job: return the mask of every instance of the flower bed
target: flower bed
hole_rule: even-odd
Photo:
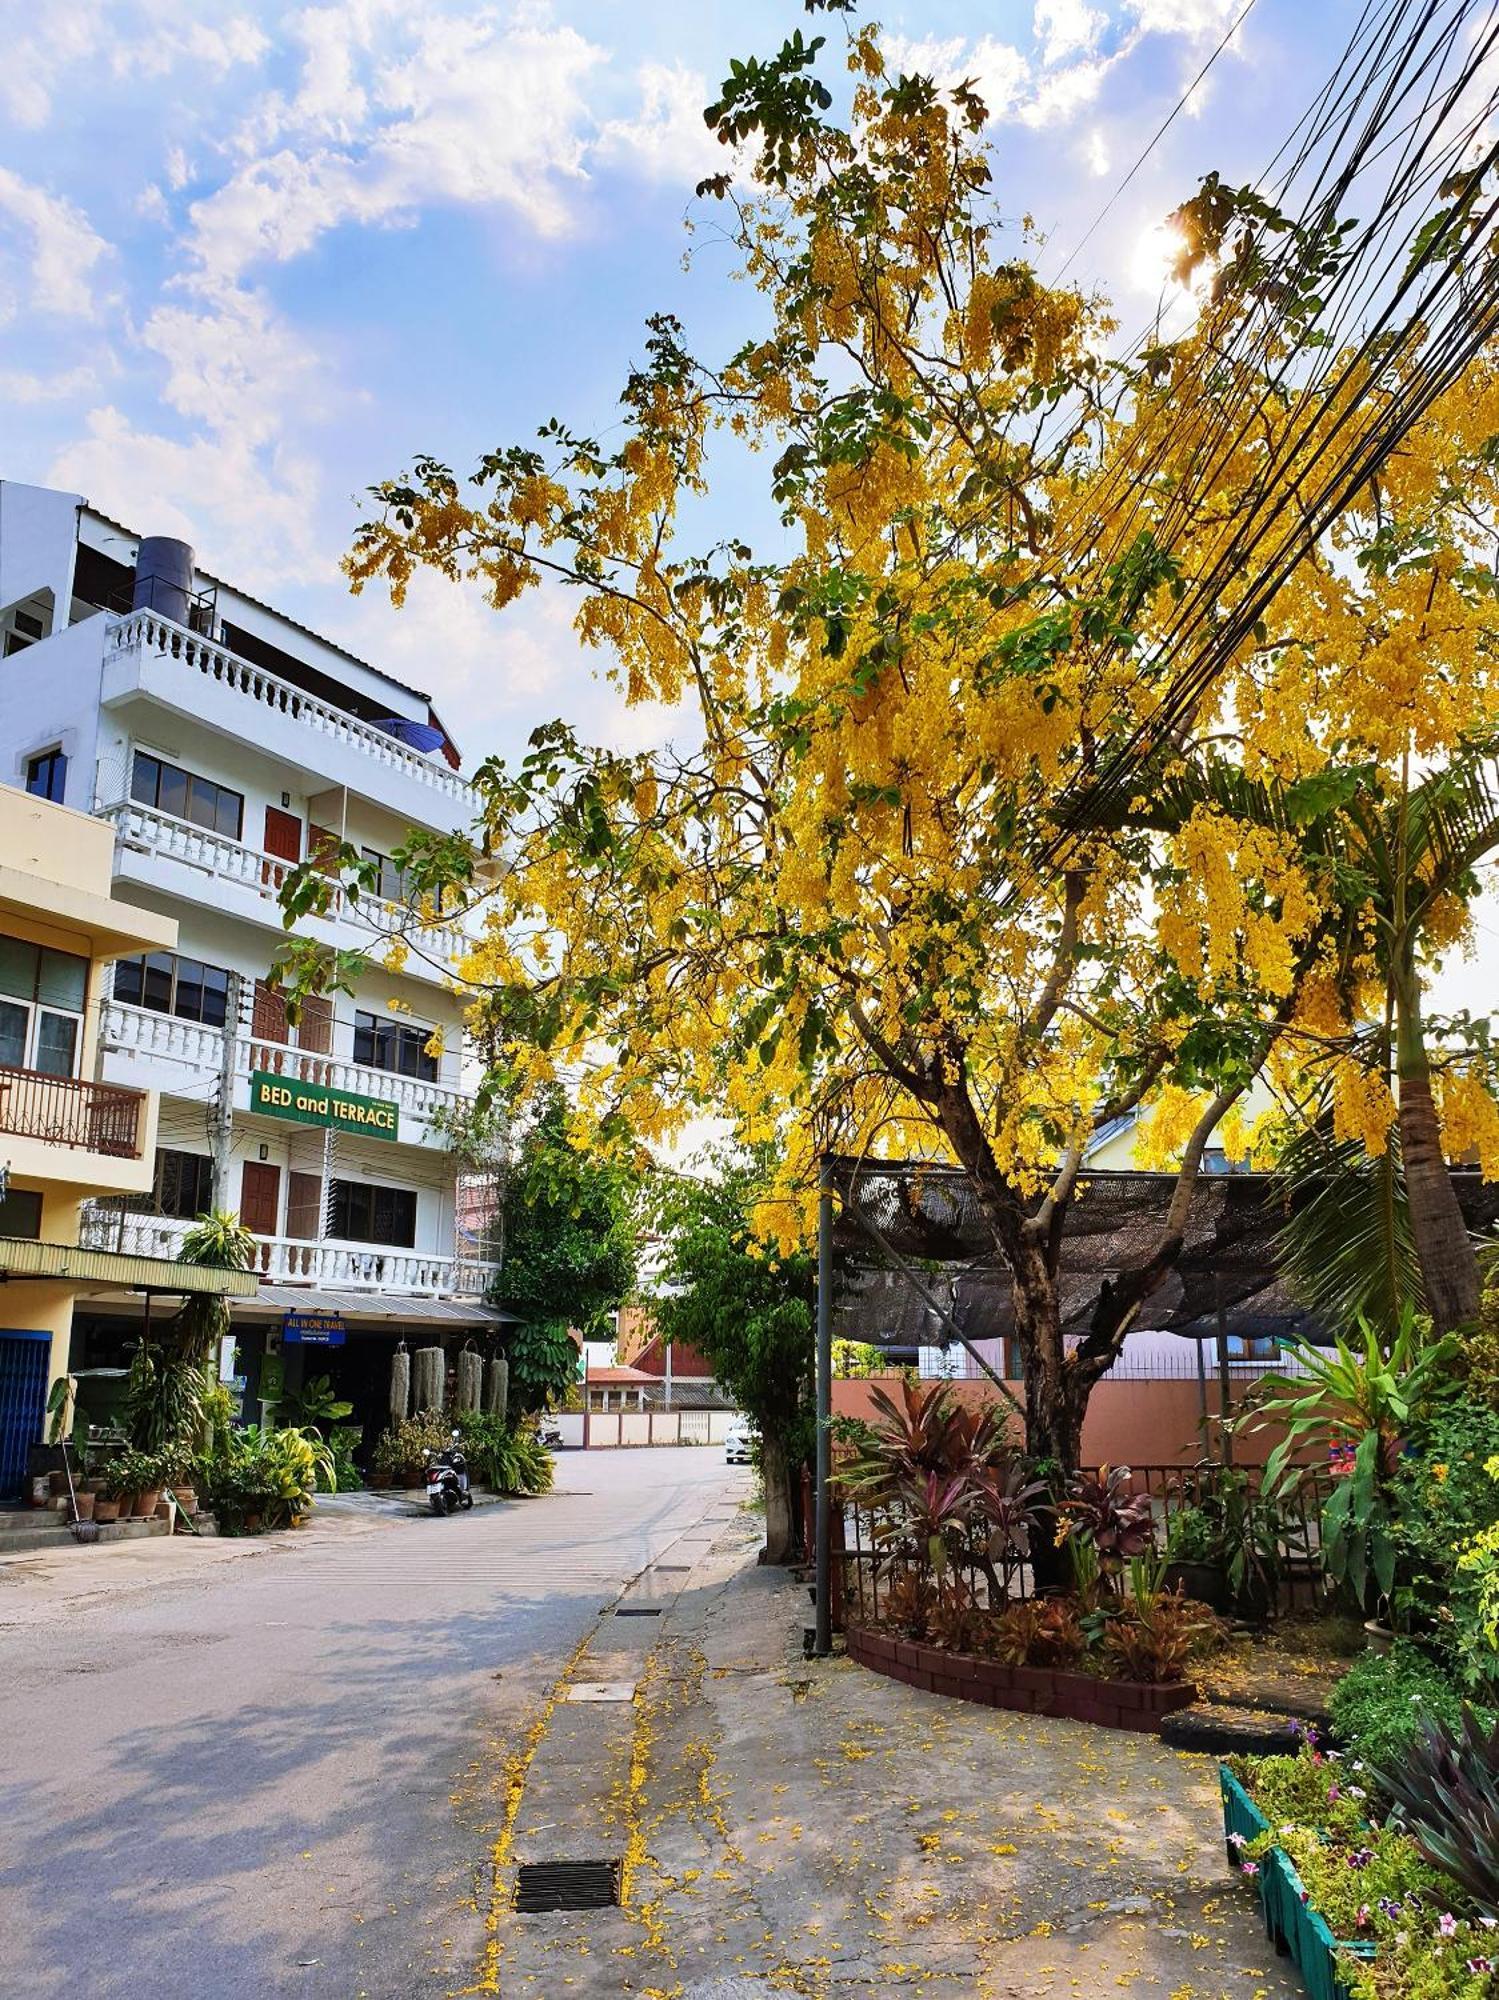
[[[1492,1921],[1474,1914],[1452,1882],[1433,1870],[1405,1832],[1366,1822],[1367,1794],[1337,1759],[1325,1758],[1311,1741],[1299,1756],[1249,1760],[1237,1771],[1220,1766],[1225,1842],[1231,1866],[1255,1882],[1270,1940],[1292,1958],[1314,2000],[1491,2000],[1498,1961],[1491,1957]],[[1253,1797],[1250,1786],[1265,1789],[1264,1802]]]
[[[1197,1691],[1193,1682],[1144,1683],[1044,1667],[1002,1665],[996,1661],[850,1625],[846,1635],[849,1656],[864,1667],[917,1688],[994,1707],[1143,1732],[1157,1732],[1163,1715],[1196,1701]]]

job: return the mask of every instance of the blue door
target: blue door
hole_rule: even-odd
[[[28,1449],[43,1437],[49,1368],[50,1336],[46,1332],[0,1331],[0,1504],[23,1492]]]

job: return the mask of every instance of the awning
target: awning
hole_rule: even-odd
[[[103,1251],[26,1239],[0,1238],[0,1279],[47,1279],[76,1282],[109,1290],[150,1291],[252,1299],[259,1286],[258,1274],[112,1251]]]
[[[476,1300],[352,1290],[334,1290],[321,1287],[262,1283],[254,1298],[252,1310],[277,1314],[314,1310],[361,1322],[434,1323],[450,1325],[494,1326],[520,1324],[516,1316],[490,1307]]]

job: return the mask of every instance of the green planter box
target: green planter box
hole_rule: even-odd
[[[1288,1953],[1299,1970],[1310,2000],[1349,2000],[1348,1990],[1338,1972],[1339,1953],[1370,1959],[1376,1955],[1374,1944],[1336,1940],[1322,1916],[1310,1907],[1308,1895],[1290,1858],[1275,1845],[1262,1856],[1256,1881],[1268,1937],[1279,1953]],[[1227,1766],[1220,1765],[1220,1785],[1223,1801],[1225,1845],[1231,1867],[1239,1871],[1243,1853],[1229,1837],[1240,1834],[1246,1844],[1269,1831],[1269,1823]]]

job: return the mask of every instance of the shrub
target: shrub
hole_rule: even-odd
[[[1416,1740],[1398,1760],[1376,1766],[1377,1781],[1429,1862],[1441,1871],[1484,1916],[1499,1920],[1499,1724],[1491,1725],[1472,1708],[1465,1708],[1456,1729],[1437,1721],[1427,1723]]]
[[[994,1623],[994,1654],[1003,1664],[1065,1669],[1077,1665],[1086,1650],[1086,1637],[1074,1607],[1062,1598],[1024,1600],[1007,1606]]]
[[[1451,1678],[1412,1640],[1397,1639],[1388,1655],[1366,1654],[1354,1664],[1332,1692],[1329,1707],[1335,1729],[1351,1754],[1370,1767],[1396,1764],[1419,1737],[1428,1719],[1458,1725],[1461,1714],[1461,1697]]]
[[[1444,1408],[1415,1432],[1392,1486],[1399,1572],[1394,1603],[1399,1623],[1411,1623],[1434,1633],[1471,1687],[1499,1671],[1499,1653],[1485,1624],[1485,1575],[1481,1552],[1499,1520],[1499,1484],[1487,1468],[1499,1453],[1499,1410],[1467,1398]],[[1477,1549],[1477,1557],[1464,1562],[1462,1552]]]
[[[376,1443],[372,1456],[373,1470],[413,1484],[418,1483],[423,1475],[426,1452],[445,1449],[451,1442],[452,1425],[439,1413],[427,1411],[401,1419],[386,1430]]]
[[[1188,1662],[1214,1642],[1223,1630],[1218,1620],[1200,1604],[1177,1593],[1158,1592],[1148,1600],[1137,1600],[1106,1627],[1102,1644],[1105,1656],[1124,1679],[1149,1683],[1175,1683],[1185,1678]]]
[[[535,1495],[551,1490],[554,1466],[550,1454],[540,1443],[533,1421],[502,1419],[491,1413],[467,1411],[458,1413],[454,1421],[469,1462],[471,1478],[494,1491],[509,1494]]]

